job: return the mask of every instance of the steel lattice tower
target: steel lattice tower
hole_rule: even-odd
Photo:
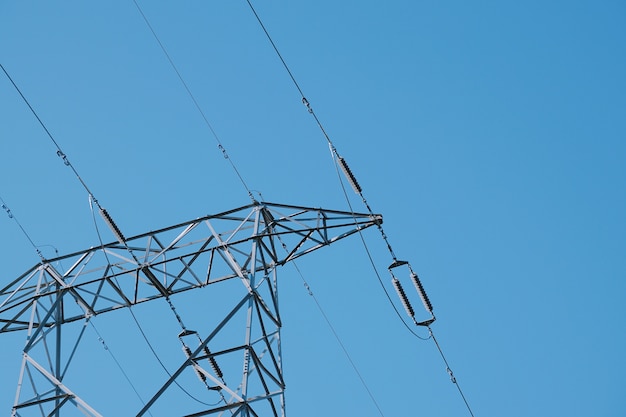
[[[81,386],[66,386],[72,360],[84,333],[67,337],[63,329],[70,323],[86,323],[95,316],[159,299],[174,300],[179,293],[212,285],[240,284],[233,287],[233,305],[203,337],[195,330],[185,328],[178,316],[182,329],[178,336],[186,353],[178,367],[145,404],[141,410],[129,410],[129,414],[150,415],[182,373],[193,370],[211,395],[220,395],[224,401],[212,407],[201,407],[189,416],[216,415],[284,417],[284,386],[280,337],[281,319],[278,300],[277,269],[288,262],[382,221],[381,215],[362,214],[262,202],[255,203],[218,214],[204,217],[127,239],[120,235],[118,241],[42,262],[34,266],[0,291],[0,333],[23,331],[27,336],[12,416],[102,416],[80,396]],[[72,265],[63,272],[54,267],[61,262]],[[243,337],[232,341],[233,328]],[[239,388],[226,384],[227,380],[237,382]]]

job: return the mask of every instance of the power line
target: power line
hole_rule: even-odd
[[[293,74],[272,38],[252,4],[250,0],[246,0],[257,21],[261,27],[271,45],[284,67],[301,97],[302,102],[306,107],[308,111],[312,116],[320,129],[330,148],[335,162],[339,164],[355,190],[361,197],[364,204],[371,215],[374,215],[373,211],[365,198],[359,185],[344,159],[339,154],[337,150],[326,131],[323,125],[305,96],[302,89]],[[395,254],[383,229],[380,223],[377,226],[381,234],[394,261],[397,261]]]
[[[446,370],[450,377],[451,381],[457,388],[471,416],[474,417],[474,415],[470,406],[457,380],[453,373],[443,352],[441,348],[430,327],[428,327],[430,334],[446,366]]]
[[[70,161],[69,159],[44,123],[28,100],[13,79],[1,63],[0,66],[7,77],[24,102],[29,108],[56,148],[57,150],[56,154],[63,160],[64,165],[69,167],[88,194],[90,199],[90,202],[93,201],[99,209],[100,215],[107,224],[116,238],[121,244],[125,245],[125,239],[122,233],[108,212],[101,206],[96,198]]]
[[[441,348],[435,338],[430,325],[435,319],[430,302],[419,280],[408,262],[398,260],[382,225],[378,222],[377,227],[393,260],[392,264],[388,268],[404,305],[416,325],[428,327],[430,335],[442,357],[453,382],[456,386],[470,414],[474,415],[456,379],[453,375]],[[333,160],[341,169],[354,190],[358,194],[369,213],[373,216],[373,211],[366,199],[356,177],[349,168],[345,159],[341,157],[306,97],[303,91],[252,4],[250,0],[246,0],[256,19],[299,93],[302,101],[320,129],[330,148]],[[426,308],[432,314],[432,319],[419,323],[415,320],[413,311],[397,279],[391,269],[405,264],[408,268]],[[401,317],[384,286],[372,259],[366,243],[360,231],[359,232],[364,246],[369,257],[377,277],[386,295],[395,311],[406,326],[406,322]],[[347,202],[354,213],[340,175],[339,179]],[[412,334],[418,335],[409,328]]]
[[[303,282],[305,288],[314,301],[319,311],[341,348],[350,364],[380,415],[384,417],[384,414],[367,383],[355,363],[329,318],[316,297],[301,271],[294,260],[293,262],[294,266],[300,277]],[[286,246],[281,240],[282,245],[286,250]]]
[[[269,40],[302,97],[302,101],[314,118],[331,148],[333,157],[342,169],[354,189],[361,197],[363,202],[371,214],[373,213],[359,185],[344,159],[339,154],[311,106],[279,51],[249,0],[246,0],[251,8]],[[90,197],[100,210],[101,214],[120,242],[125,244],[125,240],[122,234],[108,214],[100,205],[95,197],[52,135],[5,68],[0,63],[0,66],[5,74],[31,111],[55,146],[57,150],[57,154],[63,161],[66,166],[70,167],[75,175]],[[141,15],[151,31],[199,112],[218,143],[218,147],[229,162],[250,196],[254,200],[251,192],[233,162],[228,155],[211,125],[181,75],[141,9],[135,0],[133,0]],[[429,326],[431,335],[445,363],[453,381],[457,386],[468,408],[469,406],[459,386],[451,372],[446,359]],[[381,225],[377,224],[378,228],[395,263],[399,262]],[[17,224],[33,246],[43,261],[43,256],[19,222],[15,219]],[[10,218],[14,218],[7,206],[2,201],[2,208],[6,211]],[[385,291],[395,311],[399,314],[387,291]],[[376,269],[376,275],[381,283],[380,275]],[[367,251],[367,246],[362,236],[363,242]],[[368,249],[368,254],[372,263],[371,257]]]
[[[107,262],[110,266],[110,261],[104,248],[104,244],[94,215],[93,204],[97,206],[101,216],[116,238],[126,249],[138,265],[139,261],[126,243],[126,239],[117,225],[107,211],[100,204],[61,148],[59,144],[49,130],[6,69],[0,64],[3,71],[22,99],[31,111],[57,149],[57,155],[61,158],[66,166],[70,167],[81,184],[88,193],[91,210],[97,236]],[[253,202],[256,201],[244,180],[198,103],[170,56],[138,4],[133,1],[156,40],[203,119],[205,123],[213,135],[224,158],[228,160]],[[131,308],[128,308],[146,343],[161,366],[170,377],[171,375],[152,346]],[[2,206],[10,217],[14,219],[22,231],[31,243],[43,261],[45,261],[43,256],[32,240],[3,201]],[[217,404],[211,404],[201,401],[183,388],[176,380],[176,385],[188,396],[199,403],[209,406],[213,406]],[[113,357],[127,379],[133,385],[115,357]],[[168,299],[172,309],[176,315],[172,302]],[[224,395],[220,393],[221,401],[225,401]],[[101,338],[103,345],[108,349]]]
[[[102,336],[95,326],[93,322],[88,318],[87,320],[92,327],[98,337],[98,341],[103,345],[103,349],[107,351],[113,360],[124,377],[130,385],[132,389],[143,405],[145,405],[145,402],[137,390],[135,386],[121,364],[107,344]]]
[[[74,166],[72,165],[67,156],[62,150],[60,146],[29,102],[15,82],[1,63],[0,66],[7,77],[24,102],[26,104],[57,149],[57,155],[63,160],[64,164],[70,168],[88,193],[88,194],[93,195],[86,184],[78,173]]]
[[[358,233],[371,266],[379,284],[391,306],[398,318],[409,332],[419,339],[423,340],[427,340],[429,339],[420,336],[408,325],[397,308],[384,284],[380,273],[371,253],[361,230]],[[339,168],[336,166],[338,178],[346,201],[349,207],[350,211],[354,213],[354,210],[349,198],[348,198],[346,189],[339,172]]]
[[[325,130],[321,122],[315,113],[309,102],[304,95],[303,91],[276,45],[252,4],[250,0],[246,0],[256,19],[283,65],[301,96],[302,101],[306,106],[308,111],[314,118],[322,132],[330,148],[332,156],[336,166],[339,165],[351,184],[356,193],[360,195],[369,213],[373,216],[373,211],[364,197],[361,188],[352,172],[345,161],[340,155]],[[381,224],[377,222],[377,227],[391,255],[394,262],[398,261]],[[351,212],[355,212],[351,204],[338,171],[339,178],[344,194],[346,200]],[[382,286],[382,281],[371,257],[369,257],[378,278]],[[363,243],[369,255],[369,251],[365,240],[362,238]],[[385,291],[391,303],[391,299],[385,289]],[[392,305],[396,311],[395,306],[392,301]]]
[[[46,260],[43,255],[37,246],[33,241],[30,236],[6,204],[4,200],[0,197],[1,208],[5,210],[9,218],[14,220],[24,235],[33,247],[40,258],[42,262]]]
[[[249,197],[255,202],[255,200],[250,189],[237,168],[234,162],[230,157],[204,112],[195,97],[170,55],[151,24],[136,0],[132,0],[148,28],[152,34],[181,83],[212,135],[216,141],[219,149],[223,153],[224,158],[228,160],[232,168],[247,192]]]
[[[252,202],[256,202],[252,192],[232,159],[230,157],[227,151],[209,120],[191,90],[154,28],[136,0],[132,0],[146,25],[172,68],[205,124],[216,141],[218,148],[222,153],[225,159],[228,160],[233,170],[245,189]],[[172,312],[175,316],[184,333],[187,331],[170,298],[166,297],[168,303]],[[176,385],[194,400],[206,405],[213,406],[218,404],[207,404],[195,398],[187,392],[175,381]],[[212,367],[220,368],[211,356],[210,360]],[[141,331],[150,347],[156,357],[156,352],[151,347],[143,331]],[[226,402],[226,399],[220,390],[221,401]],[[225,383],[223,379],[220,375],[222,371],[218,371],[218,377]],[[180,337],[183,348],[188,349]],[[169,373],[163,364],[159,361],[163,368]],[[196,336],[199,337],[196,332]]]
[[[63,161],[66,166],[70,167],[81,184],[87,192],[89,196],[91,210],[97,236],[101,247],[104,248],[104,244],[96,221],[92,203],[96,204],[99,210],[101,215],[120,243],[124,245],[136,262],[138,262],[130,248],[126,245],[124,236],[111,217],[106,210],[99,203],[85,182],[71,163],[69,159],[35,110],[12,78],[2,64],[0,65],[3,71],[13,86],[35,117],[57,149],[57,154]],[[145,403],[140,396],[129,377],[119,362],[98,332],[93,323],[90,323],[98,335],[100,341],[111,356],[133,389],[144,405]],[[45,259],[40,251],[33,241],[1,197],[2,207],[7,213],[7,215],[15,221],[43,261],[45,261]],[[143,337],[160,364],[165,370],[167,374],[171,376],[154,350],[134,314],[129,307],[129,310]],[[176,382],[176,385],[187,395],[196,401],[205,405],[210,405],[196,398],[188,392]],[[108,264],[111,265],[107,253],[103,249],[103,252]]]

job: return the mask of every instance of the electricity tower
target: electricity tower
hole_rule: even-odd
[[[140,410],[127,410],[136,416],[151,415],[184,373],[195,372],[207,395],[220,400],[212,406],[193,405],[198,408],[187,416],[222,415],[247,417],[254,416],[285,417],[284,388],[280,337],[281,321],[278,298],[277,269],[288,262],[371,226],[382,224],[382,216],[260,202],[129,238],[125,238],[104,210],[100,211],[119,241],[41,262],[0,290],[0,333],[21,331],[27,334],[12,417],[41,416],[63,417],[76,415],[99,417],[100,413],[81,396],[82,383],[77,385],[71,378],[71,363],[89,321],[96,316],[160,299],[168,302],[181,327],[179,337],[184,353],[176,369],[171,371]],[[228,286],[234,301],[205,329],[188,329],[176,312],[173,302],[180,293],[216,284]],[[72,323],[82,325],[81,330],[68,336],[63,330]],[[70,267],[60,271],[61,261]]]

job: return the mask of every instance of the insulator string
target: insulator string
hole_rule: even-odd
[[[401,300],[404,307],[407,313],[410,317],[414,319],[415,313],[413,308],[399,280],[395,276],[392,280],[392,283],[396,290],[398,295]]]
[[[223,372],[220,367],[213,355],[211,351],[209,350],[208,346],[204,346],[203,350],[208,359],[211,366],[213,370],[218,377],[218,378],[223,379],[224,375]]]
[[[426,310],[433,314],[433,308],[428,296],[425,291],[421,282],[417,274],[411,271],[411,277],[415,287],[423,303]]]
[[[344,174],[347,178],[355,192],[357,194],[362,192],[362,189],[359,184],[356,178],[347,164],[347,163],[344,158],[338,158],[338,161],[341,168]]]
[[[109,227],[120,244],[125,245],[126,239],[121,231],[117,225],[109,214],[106,209],[100,207],[99,211],[101,216]]]
[[[165,298],[182,331],[178,336],[180,342],[181,342],[183,350],[188,359],[192,357],[192,350],[187,345],[183,339],[184,336],[195,335],[200,346],[203,342],[198,333],[192,330],[188,330],[179,314],[169,296],[166,296]],[[207,345],[202,349],[207,356],[209,364],[219,379],[225,384],[226,384],[223,373],[217,362],[212,355]],[[194,360],[192,360],[191,365],[195,373],[199,379],[205,386],[208,390],[215,389],[208,384],[206,375],[200,370],[200,365]],[[218,389],[221,400],[213,404],[208,404],[201,402],[206,405],[214,406],[222,402],[227,403],[227,401],[221,389]],[[184,389],[183,391],[189,395]],[[199,401],[193,397],[194,400]]]

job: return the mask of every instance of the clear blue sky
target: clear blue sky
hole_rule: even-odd
[[[259,14],[332,140],[354,171],[374,212],[383,213],[385,230],[398,257],[410,261],[426,286],[438,319],[433,329],[476,416],[626,416],[626,302],[626,5],[619,1],[521,2],[327,1],[255,1]],[[86,182],[128,236],[249,203],[246,193],[132,2],[44,2],[0,1],[0,59]],[[328,146],[245,1],[139,2],[248,186],[274,202],[347,209]],[[354,237],[301,259],[299,266],[385,416],[464,416],[468,413],[432,341],[420,341],[407,332],[384,296],[359,238]],[[98,244],[85,191],[56,155],[54,146],[4,75],[0,74],[0,195],[46,257],[72,252]],[[287,408],[289,416],[380,415],[292,266],[280,274]],[[141,405],[91,329],[80,358],[96,368],[78,392],[100,406],[104,415],[132,415]],[[127,314],[96,317],[97,327],[143,397],[150,397],[150,383],[164,377]],[[0,263],[5,284],[39,261],[34,249],[12,220],[0,211]],[[25,334],[8,334],[0,343],[0,415],[8,415],[13,404]],[[156,309],[139,317],[172,365],[182,359],[170,314]],[[374,229],[365,238],[386,284],[390,257]],[[185,319],[201,325],[205,307],[200,299],[185,305]],[[114,402],[110,398],[118,388],[131,393]],[[358,211],[366,209],[350,190],[351,202]],[[178,415],[174,406],[161,415]],[[423,314],[417,297],[413,306]]]

